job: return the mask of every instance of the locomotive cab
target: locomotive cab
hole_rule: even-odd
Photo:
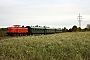
[[[17,28],[21,26],[22,25],[13,25],[13,27]]]

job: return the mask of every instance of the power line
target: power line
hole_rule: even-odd
[[[82,15],[81,17],[79,12],[79,16],[76,16],[79,18],[76,18],[80,20],[78,20],[79,24],[80,29],[81,28],[81,24],[82,20],[81,21],[82,17],[81,19]]]

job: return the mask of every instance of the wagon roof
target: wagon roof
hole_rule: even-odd
[[[45,28],[48,29],[56,29],[54,28]]]
[[[32,27],[30,28],[41,29],[46,29],[43,27]]]

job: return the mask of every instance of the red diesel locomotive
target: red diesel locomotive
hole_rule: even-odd
[[[28,28],[22,27],[19,26],[21,25],[13,25],[13,27],[8,27],[7,35],[12,36],[26,36],[28,32]]]

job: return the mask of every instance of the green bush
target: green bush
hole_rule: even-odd
[[[7,30],[7,28],[0,28],[0,37],[2,37],[6,36]]]

